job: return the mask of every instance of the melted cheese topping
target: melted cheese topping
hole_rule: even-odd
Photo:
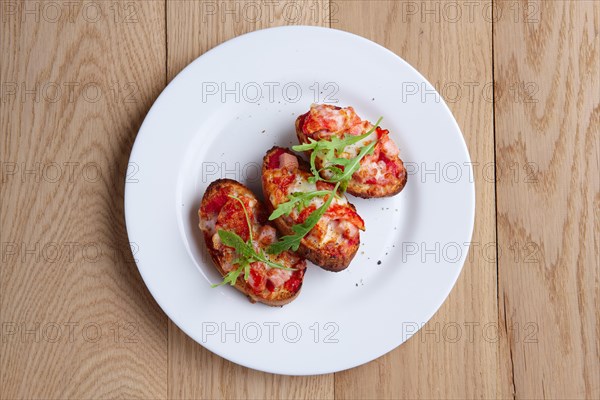
[[[212,194],[213,199],[218,196],[229,195],[233,194],[243,202],[249,215],[253,238],[252,245],[257,252],[263,252],[269,261],[281,264],[291,268],[297,268],[297,272],[273,268],[261,262],[252,263],[247,283],[257,294],[263,294],[268,297],[282,288],[296,275],[296,279],[302,279],[305,266],[305,261],[293,253],[288,251],[276,255],[266,254],[266,248],[277,240],[277,231],[270,225],[261,225],[258,220],[259,211],[259,204],[256,199],[242,192],[229,190],[225,193]],[[211,238],[212,247],[217,251],[221,267],[226,273],[238,267],[233,261],[240,256],[234,249],[223,244],[218,233],[220,229],[232,231],[240,235],[241,226],[247,231],[247,223],[245,215],[238,201],[230,197],[216,210],[203,208],[205,204],[210,204],[212,199],[203,199],[203,207],[199,210],[200,219],[199,228]],[[236,212],[231,214],[231,206],[237,206]],[[242,274],[238,279],[244,279]],[[229,214],[223,216],[224,212]]]
[[[351,159],[357,157],[361,149],[372,142],[377,141],[373,154],[362,159],[359,168],[351,178],[357,182],[384,185],[391,183],[398,179],[402,171],[393,171],[386,162],[379,162],[382,157],[392,161],[398,159],[399,149],[389,137],[387,130],[378,129],[367,137],[356,143],[346,146],[343,153],[336,155],[341,158]],[[342,108],[324,104],[320,105],[312,104],[310,111],[303,116],[303,133],[308,137],[317,140],[334,136],[342,138],[348,135],[361,135],[372,129],[373,125],[368,121],[359,119],[352,107]],[[325,162],[323,154],[317,154],[317,165],[321,167],[335,164]],[[331,172],[326,170],[322,172],[325,178],[331,177]]]
[[[327,105],[312,104],[310,110],[306,116],[304,125],[305,133],[309,134],[316,138],[321,138],[328,137],[334,134],[347,131],[350,128],[360,122],[360,120],[354,111],[352,107],[343,108]]]
[[[356,243],[359,239],[359,228],[364,230],[364,223],[343,195],[342,198],[334,197],[328,209],[316,225],[303,240],[306,240],[323,245],[332,242],[341,245],[345,240]],[[301,192],[306,193],[324,189],[319,188],[317,184],[308,182],[308,178],[312,175],[308,172],[300,169],[292,171],[282,168],[267,169],[263,177],[267,193],[270,193],[269,197],[274,208],[280,204],[288,201],[291,193]],[[300,217],[304,214],[307,218],[306,208],[312,212],[324,204],[326,198],[319,196],[311,199],[307,206],[299,211],[295,207],[287,218],[290,225],[303,222]],[[288,185],[283,187],[275,183],[294,177]],[[325,184],[329,189],[333,189],[333,185]]]

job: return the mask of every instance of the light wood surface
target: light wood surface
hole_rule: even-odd
[[[600,398],[600,237],[599,139],[600,113],[600,6],[596,1],[484,2],[348,1],[306,1],[301,16],[287,14],[290,2],[282,1],[271,4],[259,2],[260,18],[243,1],[45,2],[0,2],[1,161],[0,206],[1,247],[0,282],[0,399],[63,398],[453,398]],[[226,40],[257,29],[288,24],[322,25],[353,32],[386,46],[419,70],[444,95],[464,134],[474,165],[477,207],[473,246],[460,278],[446,302],[420,332],[396,350],[364,366],[338,373],[314,377],[286,377],[244,369],[209,352],[182,333],[162,312],[142,282],[130,251],[123,218],[123,189],[129,153],[141,121],[164,86],[193,59]]]
[[[99,14],[92,8],[73,10],[72,19],[55,21],[55,12],[39,2],[3,3],[1,7],[1,80],[3,87],[1,110],[1,235],[0,306],[2,323],[0,393],[2,399],[62,398],[163,397],[167,396],[167,319],[146,289],[129,251],[123,211],[124,178],[129,153],[143,117],[165,85],[165,48],[164,4],[153,2],[136,4],[137,23],[126,23],[122,20],[124,8],[110,9],[111,3],[97,3]]]
[[[468,323],[496,323],[497,314],[496,297],[496,266],[483,260],[481,252],[475,251],[465,265],[459,281],[442,307],[425,327],[407,342],[387,355],[364,366],[336,374],[336,398],[492,398],[497,394],[498,344],[484,339],[481,326],[473,326],[472,340],[467,335]],[[340,7],[339,21],[331,27],[351,31],[377,42],[393,51],[419,70],[435,86],[441,89],[453,84],[465,91],[467,81],[474,84],[476,96],[457,96],[455,103],[448,103],[467,141],[472,161],[484,165],[494,161],[493,120],[492,104],[484,99],[479,88],[492,81],[492,27],[479,12],[471,23],[454,23],[442,18],[437,23],[433,17],[421,22],[421,9],[413,15],[407,14],[407,9],[399,1],[383,2],[350,2]],[[481,171],[475,168],[477,219],[472,241],[483,244],[495,241],[494,183],[484,181]]]
[[[575,2],[559,1],[536,3],[536,23],[525,24],[503,19],[495,27],[495,76],[498,87],[505,95],[499,96],[495,106],[497,167],[506,172],[520,171],[518,175],[503,174],[497,183],[498,204],[497,221],[499,247],[506,249],[519,247],[522,258],[507,256],[499,258],[500,315],[508,328],[507,345],[512,356],[513,384],[519,398],[598,398],[600,394],[600,322],[599,197],[600,61],[599,33],[600,3],[591,1]],[[521,99],[506,95],[514,83],[523,84],[527,89]],[[507,4],[500,3],[499,11],[508,13]]]

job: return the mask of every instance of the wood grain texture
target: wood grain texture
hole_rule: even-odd
[[[2,2],[0,46],[2,54],[1,153],[2,172],[0,218],[2,250],[0,277],[0,305],[2,325],[0,391],[1,399],[64,398],[159,398],[167,395],[167,320],[143,284],[131,255],[124,223],[123,206],[124,178],[131,146],[143,118],[164,84],[165,47],[164,4],[153,2],[123,4],[105,3],[86,4],[32,2]]]
[[[494,27],[495,76],[499,92],[505,94],[496,101],[496,148],[498,171],[521,171],[519,180],[513,174],[497,181],[498,205],[498,238],[500,247],[517,245],[527,249],[526,259],[501,257],[499,267],[500,301],[509,331],[507,336],[514,374],[514,390],[517,398],[600,398],[600,322],[598,312],[600,308],[599,236],[600,232],[599,154],[600,100],[600,5],[594,1],[531,2],[516,18],[501,19]],[[509,96],[513,82],[525,84],[524,96]],[[531,336],[519,335],[509,328],[528,325]],[[510,15],[509,3],[499,2],[499,11]]]
[[[436,1],[235,1],[62,2],[0,1],[0,361],[0,399],[63,398],[373,398],[541,398],[600,398],[600,133],[600,4],[591,0],[448,2]],[[445,97],[464,134],[474,166],[476,190],[476,222],[468,261],[450,297],[420,332],[396,350],[364,366],[335,374],[313,377],[285,377],[242,368],[209,352],[184,334],[163,314],[142,282],[130,251],[123,218],[123,189],[128,157],[141,121],[164,86],[192,60],[226,40],[257,29],[293,24],[330,26],[362,35],[394,51],[420,71]]]
[[[497,323],[496,282],[496,260],[486,258],[482,249],[495,240],[494,180],[485,180],[481,168],[493,162],[493,115],[491,99],[485,99],[483,88],[492,81],[491,21],[485,19],[481,12],[475,13],[472,22],[465,18],[454,21],[444,17],[443,9],[436,13],[435,3],[391,1],[368,2],[339,2],[338,22],[331,27],[353,32],[379,43],[399,55],[420,71],[442,94],[452,98],[449,105],[465,137],[474,166],[476,191],[476,222],[472,242],[476,243],[452,293],[437,313],[418,333],[396,350],[366,365],[335,375],[336,398],[439,398],[443,399],[494,398],[502,392],[499,387],[506,384],[504,380],[498,381],[498,343],[492,332]],[[473,86],[473,97],[468,94],[468,84]]]
[[[302,2],[291,0],[285,0],[268,2],[237,0],[213,1],[196,1],[176,0],[167,2],[167,32],[168,50],[167,76],[171,79],[193,60],[209,50],[225,41],[246,33],[271,27],[290,25],[300,25],[329,26],[330,14],[329,2],[325,0],[315,0],[308,2]]]
[[[167,34],[168,52],[167,74],[169,81],[184,67],[203,53],[224,41],[248,32],[269,27],[294,24],[329,26],[328,2],[324,1],[305,3],[282,1],[269,4],[257,2],[231,1],[217,2],[204,2],[173,1],[167,3]],[[169,398],[229,398],[276,399],[307,398],[330,399],[334,397],[334,374],[315,377],[292,377],[269,374],[248,369],[232,363],[210,352],[192,340],[175,325],[169,321]],[[249,8],[247,4],[259,4],[259,12],[255,14],[255,9]],[[300,4],[302,12],[298,13],[290,11]]]

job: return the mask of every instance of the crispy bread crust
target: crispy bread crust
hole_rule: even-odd
[[[302,282],[296,292],[293,293],[283,289],[280,290],[279,296],[269,299],[264,298],[256,294],[243,278],[241,275],[236,281],[235,288],[247,296],[252,303],[259,302],[271,306],[282,306],[291,302],[298,296],[301,290]],[[264,206],[249,189],[237,181],[229,179],[218,179],[209,185],[203,197],[201,208],[209,198],[211,198],[215,193],[219,192],[228,187],[238,193],[253,197],[259,202],[259,208]],[[207,232],[203,230],[203,234],[207,248],[216,268],[223,277],[227,274],[221,266],[221,262],[219,258],[219,252],[214,247],[211,235]]]
[[[296,253],[324,269],[333,272],[338,272],[347,268],[358,250],[360,241],[354,245],[341,247],[343,246],[330,244],[324,248],[317,247],[316,244],[303,238]],[[266,153],[263,159],[262,174],[262,184],[265,201],[269,214],[273,211],[274,207],[270,200],[269,192],[267,192],[265,174],[267,167],[267,161],[271,153],[279,149],[279,147],[275,146]],[[282,216],[274,220],[275,225],[283,235],[289,235],[294,233],[291,226],[285,221]],[[299,165],[300,170],[307,171],[311,170],[305,161],[298,157]],[[290,154],[295,154],[288,149],[284,150]],[[351,207],[355,210],[355,207],[349,203]]]
[[[401,159],[397,157],[393,160],[399,170],[404,172],[402,179],[397,180],[390,184],[384,186],[376,184],[366,184],[358,182],[354,179],[350,180],[346,191],[355,196],[363,198],[377,198],[390,197],[395,195],[402,191],[407,181],[407,174],[403,163]],[[308,137],[304,134],[300,125],[303,117],[303,114],[296,119],[295,124],[296,134],[300,144],[309,143]],[[323,163],[318,157],[315,162],[318,169],[323,168]],[[310,157],[311,151],[305,151],[306,156]]]

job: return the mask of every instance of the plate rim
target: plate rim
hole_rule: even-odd
[[[326,27],[306,25],[294,25],[290,26],[279,26],[260,29],[237,36],[218,44],[197,57],[187,65],[165,86],[148,111],[136,135],[128,161],[128,166],[136,159],[136,155],[139,151],[143,131],[147,128],[149,118],[152,113],[159,109],[167,96],[188,71],[192,70],[197,63],[206,55],[219,52],[238,40],[256,35],[263,34],[267,31],[304,31],[308,30],[319,31],[327,34],[334,33],[367,43],[393,56],[434,89],[440,98],[439,103],[452,122],[459,135],[462,149],[469,160],[468,168],[470,176],[474,176],[471,156],[463,133],[447,103],[431,83],[415,68],[400,56],[387,48],[374,41],[348,31]],[[472,207],[464,212],[470,217],[465,223],[470,226],[470,232],[464,255],[461,260],[460,267],[448,282],[448,286],[441,301],[425,319],[423,324],[409,337],[381,353],[377,352],[374,356],[369,356],[366,361],[359,361],[345,367],[332,370],[319,370],[303,373],[297,372],[293,374],[259,366],[236,357],[226,356],[216,347],[210,347],[197,339],[195,334],[184,328],[167,310],[164,304],[155,293],[159,290],[153,284],[136,260],[136,266],[146,286],[153,298],[165,314],[174,324],[199,345],[222,358],[247,368],[279,375],[298,376],[314,376],[348,370],[368,363],[389,353],[408,341],[430,321],[447,299],[463,271],[470,249],[475,226],[476,202],[476,189],[475,180],[469,181],[470,197]],[[133,223],[131,213],[127,211],[133,207],[130,188],[132,183],[127,181],[127,172],[124,178],[125,182],[124,197],[124,210],[125,222],[128,238],[131,243],[131,232]]]

